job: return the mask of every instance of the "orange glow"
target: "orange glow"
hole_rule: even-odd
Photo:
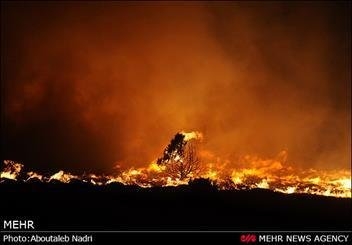
[[[137,185],[144,188],[156,186],[175,186],[188,184],[191,179],[202,178],[208,179],[220,190],[232,190],[260,188],[288,194],[301,193],[339,197],[351,197],[351,175],[349,171],[345,170],[324,170],[295,168],[292,164],[287,163],[287,151],[281,151],[275,159],[263,159],[257,156],[245,155],[239,158],[237,163],[232,163],[228,161],[223,162],[207,151],[201,153],[201,167],[200,171],[190,173],[187,177],[182,180],[169,174],[167,170],[167,165],[163,165],[157,164],[155,160],[145,167],[131,168],[125,170],[115,175],[99,175],[91,174],[79,176],[73,175],[64,171],[60,171],[49,177],[32,172],[27,173],[28,178],[25,181],[36,179],[43,182],[59,181],[63,183],[69,183],[73,180],[78,180],[95,185],[107,185],[115,182],[127,185]],[[17,180],[24,165],[12,161],[6,160],[4,169],[1,173],[1,178]],[[200,133],[186,133],[182,132],[185,141],[199,140],[202,138]],[[182,156],[173,157],[178,161],[182,162]]]
[[[2,71],[4,118],[4,159],[19,159],[35,169],[68,169],[79,173],[89,169],[93,172],[108,172],[116,161],[125,169],[144,167],[160,153],[160,149],[174,132],[199,130],[186,135],[186,140],[204,136],[204,149],[223,160],[212,159],[213,166],[229,161],[226,174],[235,182],[254,171],[250,166],[239,166],[238,157],[248,154],[269,158],[282,149],[289,149],[294,168],[349,169],[351,161],[351,88],[350,25],[350,3],[326,4],[312,1],[308,4],[292,4],[288,2],[217,1],[210,3],[205,1],[185,2],[149,2],[145,4],[122,4],[112,1],[52,1],[48,3],[25,4],[2,0]],[[255,174],[264,177],[267,171],[280,167],[261,165]],[[213,170],[208,170],[208,178],[217,178]],[[288,168],[282,160],[282,169]],[[242,173],[232,170],[242,168]]]

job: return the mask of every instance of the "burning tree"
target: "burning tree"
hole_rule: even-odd
[[[169,163],[168,163],[166,167],[166,171],[172,176],[178,178],[182,180],[188,177],[192,174],[196,174],[200,169],[200,158],[198,157],[196,147],[194,142],[188,142],[185,147],[183,153],[178,160],[174,159]]]
[[[186,178],[199,172],[200,170],[200,158],[198,155],[196,137],[190,137],[184,133],[177,133],[170,143],[166,148],[162,157],[157,160],[157,163],[160,165],[164,164],[166,167],[166,172],[171,176],[178,179],[182,180]]]

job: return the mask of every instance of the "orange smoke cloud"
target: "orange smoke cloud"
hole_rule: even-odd
[[[41,168],[87,169],[106,170],[117,162],[123,165],[141,166],[156,158],[175,132],[197,130],[205,135],[204,148],[225,159],[234,160],[240,155],[253,153],[265,157],[273,156],[282,149],[289,149],[291,162],[304,167],[350,168],[350,33],[350,3],[340,3],[132,3],[114,2],[2,3],[2,38],[5,133],[5,153],[7,159],[17,159]]]

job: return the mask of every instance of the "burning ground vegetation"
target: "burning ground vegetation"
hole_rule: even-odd
[[[4,160],[4,167],[0,175],[0,183],[9,179],[22,182],[38,181],[43,182],[56,182],[69,183],[77,181],[94,185],[106,185],[117,182],[126,185],[136,185],[143,188],[156,187],[186,185],[191,181],[197,179],[206,179],[219,190],[248,190],[256,188],[269,189],[273,191],[290,194],[295,193],[302,193],[329,196],[351,198],[351,173],[347,170],[326,171],[314,169],[303,169],[295,168],[287,162],[287,151],[282,151],[273,159],[263,159],[257,156],[244,155],[239,158],[237,165],[227,161],[222,161],[218,158],[214,158],[209,152],[200,150],[200,146],[203,136],[200,132],[179,132],[173,138],[160,157],[145,167],[122,170],[112,175],[103,175],[89,174],[75,175],[62,170],[50,176],[46,176],[35,172],[25,172],[23,164],[8,160]]]

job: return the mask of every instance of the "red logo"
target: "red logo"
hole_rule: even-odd
[[[240,237],[240,241],[243,243],[251,243],[256,242],[256,235],[254,234],[242,234]]]

